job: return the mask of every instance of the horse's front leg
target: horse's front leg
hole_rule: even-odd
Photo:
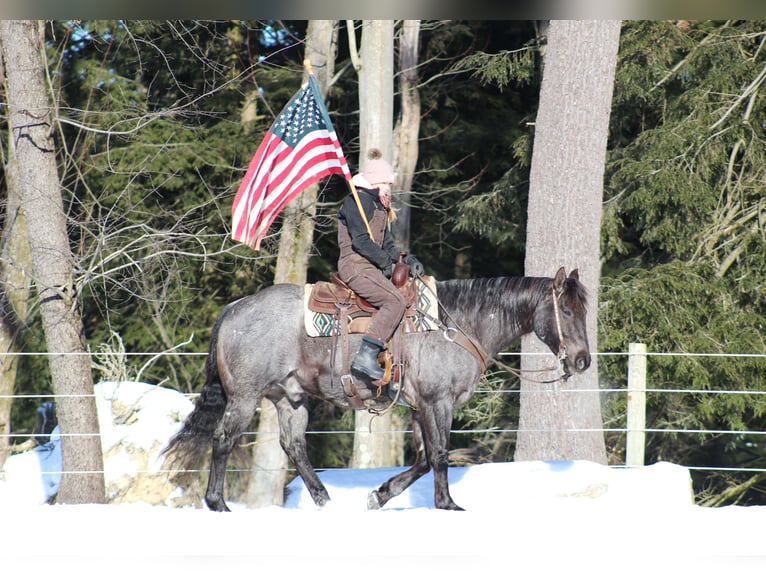
[[[453,413],[453,405],[451,401],[444,399],[419,411],[418,413],[423,430],[427,456],[434,475],[434,504],[437,509],[456,510],[464,510],[454,502],[449,491],[448,472],[448,452]]]
[[[280,432],[280,444],[298,472],[316,505],[322,507],[330,500],[330,496],[314,470],[307,453],[305,434],[308,424],[309,416],[305,398],[298,402],[292,402],[289,397],[284,396],[274,403],[277,409]]]
[[[380,509],[392,498],[400,494],[418,479],[427,473],[429,469],[429,465],[426,453],[421,427],[416,417],[413,416],[412,428],[413,432],[413,442],[416,454],[416,459],[412,467],[401,473],[394,476],[368,495],[368,499],[367,503],[368,509]]]

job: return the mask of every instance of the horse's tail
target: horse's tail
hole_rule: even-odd
[[[171,439],[166,447],[160,453],[165,456],[165,466],[176,471],[187,471],[199,468],[200,463],[211,445],[213,432],[216,426],[222,417],[226,407],[227,399],[218,371],[216,346],[220,322],[220,318],[214,326],[205,367],[206,371],[206,382],[192,412],[188,415],[181,428]]]

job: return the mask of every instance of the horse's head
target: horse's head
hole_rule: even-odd
[[[560,267],[552,281],[550,293],[543,304],[539,304],[535,317],[535,333],[562,362],[565,373],[569,376],[571,366],[578,372],[584,371],[590,366],[591,360],[586,330],[587,294],[585,288],[579,281],[579,274],[576,268],[567,277],[564,267]]]

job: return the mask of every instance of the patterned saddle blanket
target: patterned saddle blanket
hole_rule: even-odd
[[[376,308],[357,295],[338,279],[335,273],[331,274],[332,281],[325,281],[304,285],[304,316],[306,332],[309,336],[316,337],[331,336],[341,331],[340,319],[343,315],[347,323],[349,333],[364,333],[373,315],[377,312]],[[407,302],[404,320],[406,332],[428,331],[439,329],[435,320],[438,316],[438,301],[436,295],[436,282],[433,276],[424,276],[420,282],[410,279],[400,288]]]

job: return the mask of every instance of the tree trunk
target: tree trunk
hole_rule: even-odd
[[[286,475],[287,458],[279,443],[278,436],[279,430],[276,409],[269,400],[265,399],[261,403],[258,424],[258,433],[253,450],[253,472],[250,478],[246,499],[248,507],[254,508],[283,504]],[[312,184],[287,205],[283,211],[284,215],[274,283],[304,284],[307,278],[308,259],[313,239],[318,184]],[[333,74],[337,48],[337,20],[310,20],[307,31],[305,56],[310,62],[322,95],[326,97]]]
[[[361,47],[361,66],[359,70],[360,138],[359,166],[362,167],[370,149],[379,148],[385,160],[391,161],[393,156],[393,120],[394,22],[390,20],[364,20]],[[355,432],[351,466],[355,468],[375,468],[401,465],[403,461],[403,433],[391,432],[402,427],[401,416],[393,409],[381,416],[374,417],[362,409],[355,412]]]
[[[9,450],[10,444],[12,395],[14,394],[18,360],[12,353],[19,351],[19,336],[27,320],[30,289],[31,263],[25,215],[20,207],[21,203],[18,184],[12,181],[13,172],[6,172],[8,183],[6,187],[5,215],[0,243],[0,353],[10,353],[0,358],[0,395],[8,398],[0,398],[0,470],[4,466]],[[0,82],[4,83],[5,73],[0,57]],[[10,148],[14,139],[9,132],[8,144]]]
[[[22,210],[26,218],[34,284],[37,292],[48,350],[54,391],[57,396],[57,413],[62,435],[63,473],[57,501],[63,503],[103,503],[105,497],[102,452],[90,364],[86,349],[73,274],[74,258],[69,245],[53,137],[55,114],[48,100],[42,21],[0,21],[0,36],[7,78],[8,117],[13,139],[9,151],[11,183],[18,186]]]
[[[359,158],[359,165],[361,169],[368,151],[372,148],[379,148],[385,160],[391,161],[393,157],[393,100],[394,88],[393,84],[394,68],[394,22],[390,20],[364,20],[363,24],[361,46],[361,66],[359,72],[360,149]]]
[[[0,259],[0,353],[12,353],[20,351],[19,342],[20,334],[27,320],[31,270],[30,254],[24,213],[20,208],[19,186],[11,180],[13,175],[10,171],[8,177],[6,209],[2,237]],[[14,392],[18,361],[18,357],[11,355],[6,355],[0,358],[0,395],[10,397]],[[3,468],[10,444],[10,419],[12,398],[0,398],[0,468]]]
[[[418,84],[418,63],[420,20],[405,20],[402,25],[399,40],[399,82],[401,98],[400,114],[394,134],[394,167],[398,175],[398,189],[394,190],[392,203],[397,213],[397,217],[392,226],[393,235],[399,247],[406,251],[410,251],[410,201],[415,170],[418,158],[418,141],[421,111]]]
[[[525,275],[552,276],[561,265],[580,269],[580,278],[589,291],[588,337],[591,351],[597,350],[597,319],[600,272],[599,246],[602,194],[607,136],[620,29],[620,21],[552,21],[549,28],[539,109],[535,126],[535,136],[530,178]],[[606,463],[606,456],[598,391],[598,365],[595,355],[589,370],[553,387],[522,380],[519,431],[515,460],[583,459]],[[539,369],[553,364],[551,353],[533,334],[522,340],[522,369]]]
[[[3,355],[0,359],[0,469],[3,468],[9,452],[11,427],[10,420],[12,401],[11,397],[14,393],[15,382],[17,369],[17,359],[11,355]],[[12,353],[18,350],[15,344],[15,330],[12,325],[12,317],[7,312],[8,304],[3,297],[0,301],[0,353]]]

